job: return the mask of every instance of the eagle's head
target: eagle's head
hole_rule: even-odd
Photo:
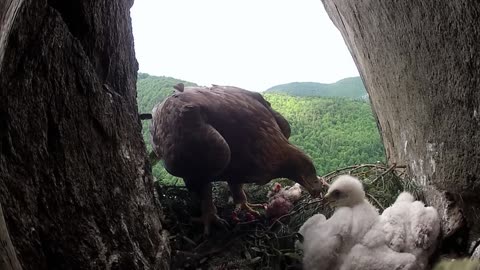
[[[313,162],[311,158],[305,153],[297,147],[291,144],[288,144],[287,153],[281,153],[287,157],[282,165],[277,177],[284,177],[294,181],[302,186],[309,192],[311,196],[318,197],[328,188],[328,184],[321,178],[317,176],[317,172]]]
[[[319,178],[313,163],[309,157],[302,153],[301,157],[297,160],[296,164],[295,175],[291,177],[291,179],[303,186],[310,194],[311,196],[315,197],[319,197],[323,193],[326,188],[326,185],[322,178]]]

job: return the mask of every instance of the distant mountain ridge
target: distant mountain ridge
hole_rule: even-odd
[[[265,93],[285,93],[294,96],[310,96],[333,97],[347,97],[357,99],[364,99],[369,98],[363,83],[360,77],[350,77],[338,81],[334,83],[328,84],[312,82],[295,82],[273,86],[265,91]]]

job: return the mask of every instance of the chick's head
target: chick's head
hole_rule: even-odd
[[[364,201],[365,197],[365,193],[361,182],[356,178],[352,176],[348,175],[341,175],[331,184],[329,188],[327,193],[324,198],[332,207],[352,207]]]

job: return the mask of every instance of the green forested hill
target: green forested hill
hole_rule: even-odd
[[[285,93],[294,96],[311,96],[334,97],[348,97],[358,99],[364,99],[367,97],[367,93],[363,83],[360,77],[352,77],[343,79],[331,84],[327,84],[312,82],[294,82],[286,84],[278,85],[270,88],[265,91],[265,93]]]
[[[138,73],[137,90],[137,101],[140,114],[141,113],[150,113],[154,106],[156,104],[174,92],[173,86],[179,83],[183,83],[187,86],[196,86],[196,84],[189,82],[169,77],[159,76],[152,76],[148,74],[144,73]]]
[[[384,161],[384,151],[371,109],[370,104],[366,101],[343,98],[301,97],[295,97],[284,94],[264,94],[265,98],[271,103],[273,108],[280,112],[290,123],[292,131],[290,141],[301,148],[312,157],[320,175],[343,166],[361,163],[373,163],[377,161]]]
[[[301,148],[312,157],[320,175],[343,166],[359,163],[364,163],[380,161],[384,161],[384,152],[374,118],[369,103],[365,101],[346,98],[304,97],[297,97],[280,93],[272,93],[266,92],[264,96],[276,110],[280,112],[290,123],[292,130],[290,141]],[[195,84],[166,77],[158,77],[140,74],[137,85],[138,89],[137,99],[140,112],[150,112],[154,105],[173,92],[173,85],[182,82],[189,86]],[[170,175],[158,164],[154,169],[154,175],[159,179],[167,182],[171,182],[176,179]],[[149,152],[151,148],[148,127],[150,121],[143,121],[143,131]]]

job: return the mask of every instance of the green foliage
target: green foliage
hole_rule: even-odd
[[[158,76],[152,76],[148,74],[144,73],[138,73],[137,90],[137,100],[139,112],[144,113],[152,112],[151,111],[155,105],[163,100],[174,92],[173,86],[179,83],[183,83],[187,86],[196,86],[196,84],[189,82],[176,79],[170,77]]]
[[[281,113],[290,122],[292,133],[290,139],[292,143],[298,146],[311,156],[320,175],[341,167],[353,164],[372,163],[385,160],[384,151],[370,104],[365,101],[342,98],[300,97],[295,97],[284,94],[265,94],[264,97],[271,103],[272,107]]]
[[[311,82],[294,82],[286,84],[279,85],[272,87],[265,91],[265,93],[285,93],[294,96],[311,96],[334,97],[348,97],[358,99],[367,99],[367,93],[363,83],[360,77],[352,77],[343,79],[335,83],[330,84],[326,84]]]
[[[476,259],[463,258],[465,259],[461,259],[443,260],[439,262],[439,263],[435,265],[434,270],[480,270],[480,260]]]
[[[366,163],[372,163],[385,160],[384,151],[369,102],[337,97],[330,98],[320,97],[299,97],[278,93],[267,92],[263,95],[271,103],[272,107],[278,111],[289,121],[292,131],[290,141],[301,148],[312,157],[319,174],[323,174],[341,167],[353,164]],[[139,111],[143,113],[150,112],[156,103],[160,102],[173,92],[173,86],[182,81],[187,87],[195,84],[167,77],[158,77],[140,73],[137,85],[138,93],[137,99]],[[169,175],[160,162],[152,168],[155,177],[165,183],[171,184],[184,182],[177,178]],[[150,121],[143,121],[143,135],[146,142],[148,151],[151,151],[149,128]],[[346,85],[352,78],[339,81]]]

